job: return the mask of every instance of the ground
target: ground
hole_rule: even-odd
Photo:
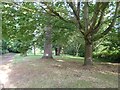
[[[39,55],[33,56],[31,55],[26,57],[22,57],[17,54],[9,53],[10,54],[3,55],[0,66],[0,74],[1,86],[7,88],[118,88],[118,68],[119,64],[103,63],[95,63],[94,66],[90,67],[86,67],[82,65],[83,63],[83,59],[79,57],[66,56],[62,56],[54,57],[55,58],[54,60],[50,60],[40,59],[40,57]]]

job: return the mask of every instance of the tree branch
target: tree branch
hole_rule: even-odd
[[[80,2],[78,2],[77,5],[77,12],[78,10],[77,14],[80,18]]]
[[[81,33],[84,35],[84,31],[81,29],[84,29],[80,22],[80,15],[79,17],[80,9],[80,2],[78,2],[77,7],[77,9],[72,2],[67,2],[68,4],[71,8],[72,9],[75,16],[76,20],[78,24],[78,27]]]
[[[98,5],[96,4],[97,5],[95,9],[94,14],[92,19],[93,21],[91,22],[93,22],[90,26],[89,30],[87,31],[86,36],[92,32],[93,32],[92,35],[95,31],[96,33],[99,29],[99,27],[101,23],[105,10],[108,4],[108,2],[103,2],[100,4],[99,2]],[[98,21],[97,26],[96,24],[98,15],[100,14],[98,13],[101,13]],[[97,11],[96,12],[96,10],[97,10]]]
[[[93,34],[97,33],[99,30],[100,25],[101,27],[103,17],[104,15],[105,10],[108,5],[108,3],[105,3],[105,4],[101,10],[101,14],[98,21],[97,25],[95,26],[92,32],[93,32]]]
[[[111,30],[115,23],[117,17],[118,9],[119,11],[119,6],[120,2],[116,2],[116,6],[115,13],[114,15],[111,23],[106,30],[101,33],[94,38],[94,42],[95,41],[103,37],[107,34],[109,34],[107,33]]]
[[[33,12],[37,12],[34,10],[23,6],[20,8],[22,8],[28,11]],[[14,3],[13,1],[13,5],[21,6],[17,3],[15,1]]]
[[[60,14],[53,10],[46,2],[43,2],[41,3],[47,6],[47,9],[51,10],[49,11],[54,14],[62,20],[66,22],[73,23],[75,24],[75,22],[72,22],[74,21],[64,19],[61,15],[60,17]]]
[[[100,11],[101,3],[100,2],[96,2],[95,8],[93,16],[91,20],[92,24],[91,22],[90,28],[92,28],[95,24],[97,20],[98,15]]]

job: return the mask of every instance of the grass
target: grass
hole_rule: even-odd
[[[16,54],[13,61],[15,63],[23,62],[23,61],[31,59],[29,60],[33,59],[32,60],[40,59],[42,56],[42,54],[38,55],[34,55],[30,54],[28,56],[24,57],[19,55],[21,54]],[[66,61],[70,61],[83,62],[84,58],[83,57],[79,57],[68,55],[62,55],[60,56],[53,56],[54,59],[57,59]]]
[[[60,56],[54,56],[55,59],[62,59],[66,61],[72,61],[83,62],[84,58],[83,57],[79,57],[68,55],[62,55]]]
[[[83,80],[79,80],[75,82],[70,84],[69,87],[74,88],[81,87],[82,88],[86,88],[84,87],[89,88],[93,88],[92,82]]]
[[[118,85],[118,77],[115,78],[115,76],[109,73],[97,73],[96,72],[95,77],[100,79],[101,80],[103,81],[101,82],[106,82],[108,85],[109,88],[111,85],[114,87],[117,85]],[[114,83],[114,84],[113,85],[113,83]]]
[[[13,63],[25,62],[23,61],[30,60],[34,60],[39,59],[43,56],[41,55],[29,55],[25,57],[21,56],[19,55],[21,54],[17,54],[14,56]]]
[[[56,59],[62,60],[63,59],[65,61],[73,61],[83,63],[84,61],[84,57],[73,56],[71,55],[67,55],[63,54],[65,55],[57,56],[53,55],[53,58]],[[31,54],[27,54],[29,55],[25,57],[21,56],[19,55],[21,54],[17,54],[16,56],[15,54],[14,61],[15,63],[20,62],[21,62],[27,59],[27,60],[30,59],[34,60],[39,59],[42,57],[42,54],[35,55]],[[94,62],[98,63],[105,62],[105,60],[96,58],[92,59],[94,60]]]
[[[115,70],[114,69],[113,67],[107,67],[106,64],[98,67],[97,63],[93,68],[89,67],[87,68],[82,66],[83,60],[85,58],[80,57],[76,57],[68,55],[57,56],[53,56],[56,60],[51,60],[53,61],[47,60],[41,60],[42,55],[28,55],[27,57],[23,57],[18,54],[14,56],[13,63],[14,63],[10,69],[11,71],[8,76],[10,84],[11,84],[18,88],[117,88],[118,86],[118,75],[116,74],[109,73],[106,71],[113,72],[111,69]],[[59,62],[55,61],[57,60],[62,60],[66,62]],[[12,86],[8,86],[9,88],[11,87],[12,89]],[[5,72],[5,69],[4,70]]]

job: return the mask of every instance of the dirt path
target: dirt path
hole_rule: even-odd
[[[0,58],[0,88],[5,87],[10,85],[9,79],[8,75],[9,77],[9,73],[11,70],[12,63],[10,62],[12,62],[14,57],[16,54],[14,53],[6,53],[8,54],[1,55]]]
[[[4,55],[0,55],[0,63],[1,61],[0,65],[4,65],[5,64],[10,63],[16,54],[14,53],[8,53]]]

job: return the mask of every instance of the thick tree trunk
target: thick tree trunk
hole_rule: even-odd
[[[44,54],[42,58],[47,59],[52,59],[53,58],[52,55],[52,50],[51,37],[51,29],[52,29],[50,25],[48,25],[47,27],[46,25],[45,32],[45,36],[44,49]]]
[[[85,56],[84,65],[93,65],[92,56],[92,43],[87,40],[85,40]]]
[[[60,56],[61,51],[61,47],[55,47],[55,54],[56,56]]]
[[[88,7],[89,7],[88,2],[84,2],[84,19],[85,23],[84,21],[85,27],[85,32],[86,32],[84,36],[85,38],[85,56],[84,65],[92,65],[93,64],[92,59],[92,37],[90,32],[87,36],[86,33],[90,30],[88,29],[89,23],[88,24],[89,20],[89,17],[88,12],[89,14]]]

